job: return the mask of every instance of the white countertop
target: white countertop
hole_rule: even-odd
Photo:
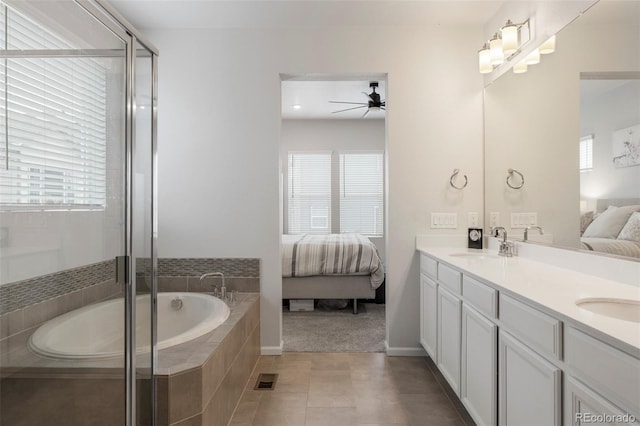
[[[551,311],[561,320],[573,322],[595,331],[598,337],[617,347],[640,357],[640,324],[593,313],[576,305],[576,300],[584,298],[612,298],[640,300],[640,287],[605,279],[521,257],[493,257],[497,254],[497,250],[475,250],[456,247],[429,247],[418,242],[417,250],[466,272],[470,275],[496,287],[499,291],[524,298],[536,305]],[[483,253],[493,256],[487,257],[460,257],[451,255],[464,252]]]

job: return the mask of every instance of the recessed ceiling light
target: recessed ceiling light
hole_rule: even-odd
[[[292,104],[292,108],[296,110],[298,110],[302,108],[302,105],[298,104],[294,104],[293,106]]]

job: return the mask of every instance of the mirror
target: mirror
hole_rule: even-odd
[[[552,54],[543,56],[540,64],[530,66],[525,74],[506,73],[485,88],[485,227],[504,226],[511,238],[522,239],[525,227],[536,224],[543,228],[544,235],[531,231],[528,240],[571,249],[600,250],[584,244],[581,238],[581,212],[593,211],[597,214],[611,205],[640,204],[640,164],[625,163],[624,167],[615,167],[612,157],[623,155],[624,149],[638,149],[640,129],[640,36],[640,2],[600,1],[558,33],[556,51]],[[580,137],[593,135],[593,163],[590,170],[580,171]],[[627,256],[640,262],[640,241],[632,241],[630,250],[597,252]],[[631,215],[626,208],[615,213],[623,228]],[[619,104],[616,109],[622,112],[613,118],[602,119],[603,108],[608,108],[608,115],[613,115],[613,100]],[[597,219],[609,221],[611,212]],[[615,186],[611,182],[626,182]],[[626,138],[632,141],[625,146]],[[608,107],[601,103],[610,102]]]

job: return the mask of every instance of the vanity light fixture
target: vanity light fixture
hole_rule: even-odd
[[[292,108],[295,110],[299,110],[303,107],[299,104],[295,104],[291,106],[293,107]]]
[[[515,74],[519,74],[527,72],[528,68],[528,66],[526,62],[522,61],[517,63],[513,66],[513,71]]]
[[[488,43],[485,43],[482,48],[478,51],[479,63],[479,72],[482,74],[490,73],[493,69],[491,62],[490,51],[490,47]]]
[[[496,32],[493,37],[489,42],[490,50],[490,60],[491,64],[496,66],[500,65],[504,62],[505,56],[502,45],[502,40],[501,36]]]
[[[528,65],[534,65],[540,63],[540,50],[536,49],[530,53],[524,60],[524,62]]]
[[[518,45],[519,37],[518,33],[519,27],[510,20],[508,20],[505,25],[501,28],[502,44],[503,51],[505,56],[507,57],[511,55],[517,51],[519,46]]]
[[[555,50],[556,41],[556,37],[557,36],[553,35],[543,43],[542,43],[538,49],[540,54],[549,54],[554,52]]]

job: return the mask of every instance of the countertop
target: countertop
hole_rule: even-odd
[[[468,275],[481,280],[506,294],[514,295],[529,302],[534,306],[547,310],[557,318],[570,323],[574,323],[580,328],[589,330],[602,340],[640,359],[640,323],[613,318],[593,313],[576,305],[576,300],[584,298],[611,298],[640,300],[640,287],[601,278],[518,256],[510,257],[496,256],[496,250],[478,250],[449,247],[429,247],[418,244],[417,250],[444,263],[462,270]],[[467,252],[485,256],[451,256],[454,254]]]

